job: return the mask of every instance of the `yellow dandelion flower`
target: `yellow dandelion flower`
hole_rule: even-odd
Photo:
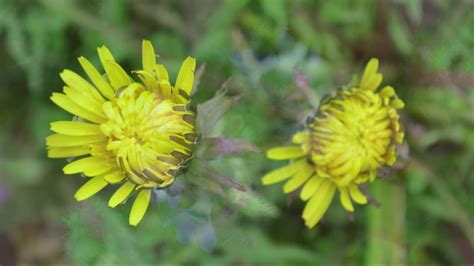
[[[274,160],[291,160],[289,164],[268,173],[262,178],[263,184],[268,185],[287,180],[283,188],[284,193],[289,193],[301,187],[300,198],[306,203],[302,216],[307,227],[312,228],[318,223],[328,208],[336,192],[339,191],[340,202],[345,209],[350,212],[354,212],[353,201],[359,204],[367,204],[367,198],[359,189],[360,184],[374,180],[380,167],[393,165],[396,159],[396,145],[403,142],[404,134],[401,130],[397,110],[404,107],[404,102],[397,98],[394,89],[389,85],[377,91],[383,76],[377,72],[378,66],[378,59],[371,59],[367,65],[359,84],[342,91],[321,106],[317,114],[309,121],[305,130],[297,133],[292,137],[292,142],[297,145],[273,148],[267,151],[267,157]]]
[[[186,168],[193,155],[193,147],[199,137],[195,127],[196,113],[190,110],[188,103],[193,86],[196,61],[191,56],[184,60],[174,85],[171,85],[166,68],[156,62],[156,56],[151,42],[144,40],[142,44],[142,59],[143,69],[132,72],[138,77],[139,82],[134,80],[116,61],[105,45],[97,49],[105,74],[101,74],[86,58],[82,57],[78,59],[90,82],[70,70],[64,70],[60,75],[65,84],[62,93],[52,93],[51,100],[58,106],[77,117],[71,121],[60,121],[51,123],[51,130],[56,133],[46,138],[49,158],[76,158],[63,168],[64,174],[82,174],[90,179],[76,192],[75,197],[79,202],[92,196],[109,185],[120,185],[107,203],[113,208],[137,192],[137,196],[132,206],[128,222],[135,226],[141,221],[149,205],[152,189],[166,187],[173,183],[176,176]]]

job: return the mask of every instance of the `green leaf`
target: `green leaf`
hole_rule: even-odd
[[[399,51],[403,54],[408,54],[412,51],[413,47],[411,38],[410,33],[408,29],[408,25],[400,18],[396,11],[392,11],[389,15],[388,30],[391,37],[395,45]]]
[[[240,98],[239,96],[230,97],[226,96],[227,89],[225,88],[226,84],[224,84],[222,89],[219,90],[213,98],[203,103],[197,105],[197,114],[198,112],[197,121],[197,128],[200,133],[204,136],[208,136],[218,121],[222,118],[226,111],[236,103]]]
[[[213,138],[206,138],[202,139],[199,145],[202,147],[202,153],[197,157],[208,160],[212,160],[219,159],[225,156],[233,156],[249,152],[258,152],[260,151],[255,145],[250,142],[244,140],[228,139],[224,137],[217,137]]]

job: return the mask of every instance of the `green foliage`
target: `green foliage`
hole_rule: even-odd
[[[298,264],[386,264],[443,265],[473,263],[471,251],[474,247],[474,206],[472,199],[474,184],[474,58],[474,18],[472,1],[370,0],[355,1],[265,0],[254,1],[212,0],[195,1],[58,0],[18,1],[0,0],[0,129],[0,192],[6,189],[10,197],[0,201],[0,234],[6,234],[17,250],[19,263],[49,264],[52,254],[43,255],[17,237],[24,227],[36,222],[59,228],[53,236],[66,244],[57,263],[90,264],[265,264],[291,265]],[[344,87],[370,57],[379,57],[385,84],[393,84],[406,106],[401,115],[408,140],[389,180],[367,185],[367,189],[380,204],[379,208],[368,206],[357,207],[354,221],[350,221],[335,199],[322,224],[312,231],[305,228],[300,217],[303,207],[296,194],[283,195],[280,185],[263,188],[259,179],[264,173],[282,164],[265,159],[263,152],[213,161],[211,165],[225,175],[231,176],[246,188],[246,193],[224,188],[227,198],[196,191],[197,182],[187,182],[177,208],[171,208],[165,201],[152,205],[142,224],[135,229],[127,225],[130,202],[113,209],[106,207],[109,191],[85,202],[74,203],[72,194],[84,180],[81,176],[62,176],[61,171],[65,161],[46,159],[44,139],[49,133],[49,122],[71,117],[50,102],[49,96],[63,87],[57,73],[66,68],[83,73],[75,59],[82,55],[98,65],[97,47],[105,43],[128,70],[140,65],[140,42],[143,37],[151,40],[173,79],[187,54],[195,55],[199,64],[207,63],[194,102],[198,104],[210,99],[229,77],[228,94],[240,99],[209,134],[250,141],[262,150],[288,142],[291,134],[300,129],[319,101],[337,88]],[[196,202],[202,202],[216,235],[217,245],[212,251],[205,251],[196,240],[182,244],[175,224],[181,213],[196,211]],[[308,79],[309,93],[295,83],[296,67]],[[29,240],[45,234],[40,229],[31,229]]]

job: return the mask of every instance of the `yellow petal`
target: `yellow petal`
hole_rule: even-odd
[[[107,186],[107,181],[106,183],[102,176],[98,176],[92,178],[82,186],[79,189],[75,194],[74,196],[77,201],[81,201],[86,199],[94,195],[101,190],[106,186]]]
[[[115,90],[117,90],[132,83],[131,79],[125,71],[120,65],[113,61],[106,61],[105,64],[107,72],[108,77],[112,86]]]
[[[159,79],[165,80],[169,82],[169,76],[167,71],[165,67],[161,64],[156,64],[154,70],[155,70],[157,74]]]
[[[351,167],[342,179],[338,180],[335,180],[338,186],[343,187],[343,186],[347,186],[352,180],[358,176],[361,170],[362,164],[362,160],[359,156],[358,158],[354,158],[354,160],[351,164],[350,162]]]
[[[116,171],[116,172],[111,173],[107,175],[105,175],[104,179],[109,183],[114,184],[118,183],[124,179],[125,178],[124,174],[120,171]]]
[[[375,91],[381,83],[383,78],[381,74],[377,73],[372,76],[372,79],[369,80],[367,84],[364,85],[366,90]]]
[[[106,46],[103,46],[98,48],[99,57],[104,68],[111,85],[115,91],[116,91],[123,86],[127,85],[131,83],[130,79],[124,70],[115,62],[114,58]]]
[[[63,169],[65,174],[73,174],[83,172],[88,176],[93,176],[101,174],[105,172],[111,168],[111,167],[106,159],[102,157],[87,157],[72,162],[66,165]]]
[[[305,155],[305,153],[301,147],[299,146],[285,146],[283,147],[279,147],[273,148],[267,151],[267,154],[266,154],[269,159],[278,160],[284,160],[296,158],[301,157]]]
[[[322,183],[323,179],[323,178],[313,175],[313,177],[306,183],[301,191],[300,196],[301,199],[305,201],[307,201],[314,193]]]
[[[196,61],[195,58],[191,57],[187,57],[182,64],[176,80],[175,87],[177,90],[182,89],[187,95],[191,95],[191,92],[193,87],[194,77],[194,73],[196,65]]]
[[[367,199],[365,195],[360,191],[357,185],[355,185],[351,184],[350,186],[349,184],[349,192],[351,197],[356,203],[361,204],[365,204],[367,203]]]
[[[395,146],[391,145],[388,149],[384,157],[387,165],[391,166],[395,163],[396,159],[396,153]]]
[[[376,75],[378,69],[378,65],[379,65],[378,59],[374,58],[372,58],[368,63],[366,67],[360,83],[360,88],[369,90],[371,89],[370,84],[373,80],[375,75]],[[381,81],[381,77],[380,75],[380,79]],[[379,78],[374,78],[377,79]]]
[[[292,165],[290,164],[283,167],[279,168],[278,168],[270,172],[263,176],[262,181],[263,185],[269,185],[277,183],[286,179],[295,174],[298,169]]]
[[[341,203],[346,210],[350,212],[353,212],[354,210],[354,208],[351,200],[349,196],[348,189],[345,187],[339,189],[340,195],[340,199]]]
[[[310,200],[308,202],[305,207],[303,211],[302,217],[306,220],[310,218],[318,207],[324,198],[327,193],[333,188],[335,188],[335,186],[332,182],[332,181],[324,179],[322,183],[317,189]]]
[[[156,79],[152,74],[152,73],[145,71],[134,71],[134,73],[138,74],[140,78],[144,84],[147,89],[154,92],[159,92],[159,87]]]
[[[148,40],[143,40],[142,43],[142,58],[143,70],[152,72],[153,69],[156,63],[156,56],[152,43]]]
[[[404,137],[404,135],[405,137],[404,132],[397,132],[395,135],[394,140],[395,138],[396,143],[400,144],[403,143]]]
[[[83,94],[75,89],[66,86],[64,87],[63,88],[64,94],[69,97],[72,101],[85,110],[86,110],[101,118],[105,118],[105,116],[102,110],[102,104],[99,103],[89,96],[84,94]]]
[[[362,77],[361,82],[362,83],[369,78],[374,74],[377,73],[379,62],[377,58],[371,58],[367,64]]]
[[[100,104],[104,103],[104,99],[96,89],[96,88],[92,86],[92,85],[79,75],[76,73],[67,69],[60,73],[60,75],[61,79],[65,82],[67,86],[76,90],[84,94],[89,96],[96,101],[96,102]]]
[[[341,160],[345,159],[347,160],[338,166],[333,168],[332,168],[329,170],[332,175],[335,176],[339,176],[347,174],[353,167],[353,156],[352,158],[348,157],[350,158],[345,157],[349,155],[342,155],[337,157],[330,163],[335,162],[339,162],[339,160]],[[344,154],[351,154],[351,152],[347,152]]]
[[[48,136],[46,139],[46,144],[51,147],[68,147],[86,145],[101,142],[106,140],[106,137],[102,135],[102,136],[98,135],[86,136],[71,136],[59,134],[55,134]]]
[[[160,80],[159,83],[159,85],[161,93],[160,93],[163,98],[166,99],[172,99],[172,88],[170,82],[166,80]]]
[[[103,77],[98,71],[87,59],[83,57],[79,57],[78,60],[84,70],[92,82],[104,96],[110,100],[114,98],[115,93],[111,86]]]
[[[53,122],[50,124],[51,128],[51,130],[55,132],[60,134],[74,136],[97,135],[102,135],[99,125],[81,122],[71,121],[56,121],[58,122]]]
[[[336,190],[336,186],[332,183],[330,187],[328,190],[325,194],[321,196],[320,200],[317,202],[319,203],[312,214],[312,216],[305,220],[305,223],[307,227],[311,228],[315,226],[321,219],[327,210],[334,196],[335,190]]]
[[[139,192],[139,193],[132,207],[129,218],[129,224],[133,226],[136,226],[142,219],[148,207],[150,200],[151,194],[151,190],[149,189],[144,189]]]
[[[332,159],[328,164],[329,168],[334,169],[339,169],[339,171],[343,170],[338,168],[345,167],[343,166],[350,163],[348,161],[352,160],[354,155],[354,152],[352,151],[341,150],[340,153],[336,153],[337,155],[332,157]],[[333,173],[333,170],[331,170],[331,173]]]
[[[75,115],[92,122],[99,123],[103,123],[107,120],[99,116],[84,109],[78,105],[68,97],[66,95],[59,93],[53,93],[53,94],[50,99],[57,105],[68,112]]]
[[[293,135],[292,140],[292,142],[296,144],[300,144],[304,143],[308,140],[309,136],[309,131],[302,131]]]
[[[135,187],[136,185],[130,182],[126,182],[113,194],[108,203],[109,207],[114,208],[119,204],[125,200],[131,193]]]
[[[89,147],[85,146],[75,146],[71,147],[55,147],[49,148],[48,153],[48,157],[51,158],[65,158],[78,156],[85,155],[89,153]]]
[[[399,99],[395,99],[391,101],[390,104],[393,108],[397,109],[401,109],[404,108],[405,105],[403,101]]]
[[[381,97],[386,98],[393,97],[391,96],[395,95],[395,91],[393,87],[389,86],[385,86],[380,92],[381,93],[379,93]]]
[[[294,177],[287,182],[284,186],[283,189],[284,193],[289,193],[295,190],[306,182],[311,176],[314,172],[314,169],[312,165],[306,164],[305,163],[298,171],[294,176]]]
[[[101,61],[102,66],[103,64],[104,69],[106,69],[106,62],[111,62],[109,61],[115,62],[115,60],[110,51],[106,46],[101,46],[103,47],[99,47],[98,50],[99,57]],[[107,70],[106,71],[107,73]]]

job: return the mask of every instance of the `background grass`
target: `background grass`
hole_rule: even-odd
[[[237,265],[272,263],[284,265],[303,264],[437,264],[446,265],[474,263],[474,111],[474,2],[455,0],[363,0],[359,1],[269,0],[250,1],[128,0],[0,0],[0,264],[29,263],[47,264],[58,263],[90,264],[111,263],[183,263],[190,264],[229,263]],[[354,73],[360,73],[366,61],[373,56],[380,59],[385,84],[392,84],[406,104],[401,116],[408,137],[396,167],[380,181],[369,185],[367,189],[380,206],[357,208],[354,218],[349,217],[335,201],[322,222],[315,230],[306,230],[300,217],[303,205],[295,195],[283,195],[280,185],[265,188],[259,182],[261,175],[280,164],[264,159],[263,154],[252,154],[238,158],[220,160],[215,166],[233,176],[250,189],[246,194],[229,190],[230,199],[226,200],[198,193],[197,200],[182,193],[178,208],[172,208],[164,201],[153,206],[138,229],[127,226],[129,205],[112,210],[106,207],[107,192],[83,203],[74,202],[72,195],[83,181],[80,176],[63,176],[61,169],[65,161],[46,159],[44,139],[49,133],[49,122],[71,117],[50,102],[49,96],[63,87],[58,75],[65,67],[82,73],[76,59],[81,54],[97,64],[96,47],[105,44],[111,49],[117,60],[131,71],[140,65],[140,44],[142,37],[152,40],[161,59],[174,77],[181,61],[190,53],[207,66],[196,96],[196,103],[209,99],[227,78],[232,77],[229,87],[230,94],[243,96],[218,125],[214,133],[252,141],[262,149],[287,142],[292,133],[303,127],[305,118],[312,112],[311,102],[316,102],[328,92],[349,83]],[[295,83],[295,67],[307,78],[313,95],[309,100]],[[182,222],[193,220],[192,226]]]

